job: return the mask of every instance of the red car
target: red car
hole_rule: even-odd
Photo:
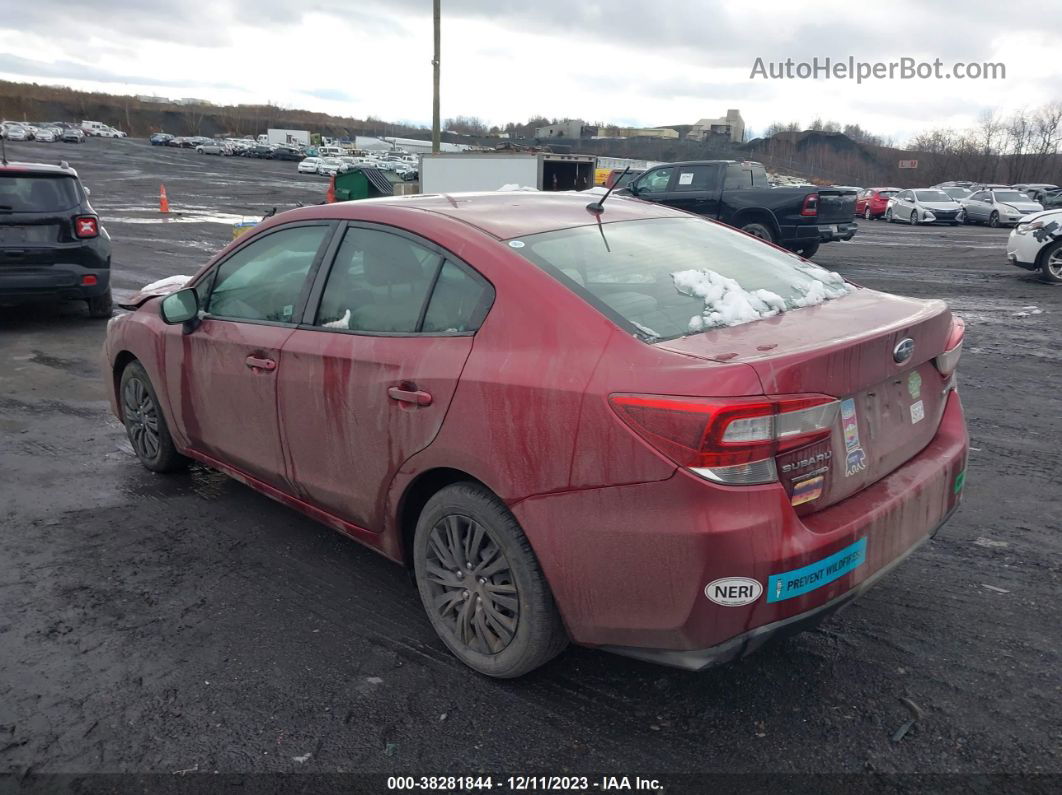
[[[859,288],[803,259],[733,229],[667,207],[614,196],[598,208],[576,194],[501,193],[391,198],[309,207],[277,215],[228,246],[182,288],[162,285],[138,294],[109,328],[105,348],[112,403],[145,467],[173,471],[194,458],[412,568],[430,621],[451,652],[480,673],[511,678],[542,665],[571,641],[691,669],[744,656],[772,636],[810,626],[863,591],[936,532],[960,501],[968,443],[955,377],[964,328],[942,302],[904,298]]]
[[[883,216],[887,207],[889,198],[899,192],[900,188],[888,187],[872,188],[861,191],[857,196],[854,215],[863,217],[867,220],[877,219]]]

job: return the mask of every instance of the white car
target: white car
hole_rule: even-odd
[[[46,142],[51,143],[56,141],[56,136],[51,128],[39,128],[35,135],[35,140],[39,142]]]
[[[328,157],[319,159],[317,173],[323,176],[334,176],[344,162],[337,158]]]
[[[905,222],[913,225],[931,223],[947,223],[956,226],[962,219],[963,212],[961,204],[940,189],[908,189],[900,191],[889,198],[884,215],[885,220],[889,222]]]
[[[298,163],[297,168],[298,173],[318,174],[319,165],[321,161],[321,158],[315,157],[306,157]]]
[[[1012,188],[984,188],[977,191],[962,201],[966,223],[986,223],[992,227],[998,227],[1005,224],[1010,225],[1018,224],[1025,216],[1042,211],[1044,207],[1037,202],[1032,201],[1028,196]]]
[[[30,139],[30,132],[23,127],[15,125],[11,125],[6,128],[4,135],[5,138],[10,141],[26,141]]]
[[[1032,271],[1039,271],[1043,280],[1053,283],[1062,283],[1062,209],[1053,209],[1031,215],[1023,219],[1010,234],[1007,244],[1007,259],[1013,265]]]

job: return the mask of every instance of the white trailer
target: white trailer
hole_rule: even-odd
[[[595,156],[537,153],[496,153],[468,152],[455,153],[421,154],[419,166],[419,180],[422,193],[449,193],[471,191],[494,191],[506,185],[515,185],[549,191],[586,189],[592,187],[596,160]]]
[[[266,136],[269,144],[278,145],[282,144],[308,147],[310,144],[310,135],[309,131],[301,130],[279,129],[268,129]]]

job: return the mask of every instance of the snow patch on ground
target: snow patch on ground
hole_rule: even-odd
[[[175,275],[155,281],[142,287],[140,291],[147,291],[160,289],[172,286],[183,287],[191,278],[191,276]]]
[[[537,192],[538,188],[531,186],[522,186],[517,183],[506,183],[496,190],[500,192],[506,191],[504,192],[528,191]]]
[[[845,295],[851,289],[839,275],[802,262],[796,267],[813,280],[806,283],[795,283],[791,286],[799,295],[788,300],[766,289],[746,290],[735,280],[708,269],[679,271],[671,274],[676,289],[683,294],[702,298],[705,304],[703,312],[690,319],[689,330],[695,332],[722,326],[734,326],[773,316],[791,309],[819,304],[827,300]]]

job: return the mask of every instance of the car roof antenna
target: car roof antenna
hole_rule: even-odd
[[[602,213],[604,209],[603,205],[617,185],[630,170],[629,164],[620,175],[616,179],[603,197],[596,202],[593,202],[587,205],[586,209],[591,212],[597,214]]]

